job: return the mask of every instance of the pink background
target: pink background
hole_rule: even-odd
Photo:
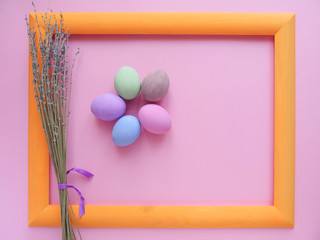
[[[73,47],[79,46],[83,49],[76,68],[72,104],[72,137],[69,151],[70,165],[92,170],[96,175],[94,179],[87,181],[76,175],[71,175],[68,182],[77,184],[85,195],[88,204],[236,205],[270,205],[273,199],[272,192],[272,143],[273,69],[272,65],[273,51],[272,37],[186,37],[86,36],[74,36],[72,40]],[[318,174],[320,166],[318,144],[320,112],[317,105],[319,101],[318,64],[320,52],[318,46],[320,21],[316,18],[320,3],[311,0],[300,3],[296,1],[181,1],[90,1],[37,1],[39,11],[49,6],[58,11],[181,11],[244,12],[296,12],[296,137],[296,225],[294,229],[81,229],[84,239],[222,239],[320,239],[318,204],[320,199]],[[3,169],[0,185],[2,192],[1,204],[0,231],[3,239],[60,239],[60,228],[31,228],[27,226],[27,51],[27,36],[25,31],[24,14],[32,11],[30,1],[0,1],[1,43],[0,65],[2,72],[0,95],[2,111],[0,119],[0,159]],[[162,68],[168,72],[171,80],[170,92],[161,104],[170,112],[173,120],[173,130],[165,136],[159,137],[143,132],[137,144],[125,149],[119,149],[110,144],[111,125],[96,120],[88,111],[91,100],[97,95],[106,91],[113,91],[112,79],[117,69],[123,65],[132,65],[142,77],[155,68]],[[130,103],[129,113],[137,114],[137,108]],[[56,190],[52,188],[51,201],[56,203]],[[73,195],[73,201],[78,202],[77,196]],[[149,157],[156,152],[156,157]],[[55,180],[50,182],[55,187]],[[142,101],[136,100],[140,106]]]
[[[82,53],[76,66],[71,105],[69,158],[68,163],[69,167],[76,166],[93,171],[96,176],[90,181],[75,174],[70,175],[69,182],[78,185],[86,196],[87,204],[108,205],[269,205],[273,203],[273,43],[273,37],[171,36],[79,36],[72,37],[70,42],[73,48],[80,46]],[[113,85],[113,78],[117,70],[124,65],[132,66],[143,76],[154,69],[165,69],[171,80],[170,91],[160,104],[171,113],[173,125],[172,130],[166,135],[154,135],[144,131],[136,143],[126,148],[119,148],[112,142],[111,133],[114,122],[108,123],[96,119],[90,111],[91,101],[97,96],[105,92],[115,92]],[[140,96],[133,101],[128,101],[128,113],[136,116],[141,105],[146,104]],[[51,193],[52,202],[57,204],[59,200],[54,173],[52,169]],[[79,202],[78,198],[74,192],[74,201]]]

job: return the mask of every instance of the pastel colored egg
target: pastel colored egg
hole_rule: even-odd
[[[127,100],[130,100],[135,98],[138,94],[140,90],[141,86],[141,81],[139,76],[137,72],[132,68],[128,66],[123,66],[125,67],[120,68],[116,74],[114,80],[114,85],[117,92],[121,97]]]
[[[135,142],[139,136],[141,131],[141,127],[138,119],[135,117],[131,115],[128,115],[121,117],[116,123],[113,128],[112,133],[112,138],[115,144],[119,146],[127,146]]]
[[[147,104],[142,107],[139,111],[138,116],[140,122],[143,128],[152,133],[157,134],[163,134],[167,132],[171,129],[171,119],[169,114],[165,109],[158,105],[154,104]]]
[[[160,101],[167,93],[169,88],[169,79],[166,73],[162,70],[156,70],[154,71],[149,73],[144,79],[142,83],[141,92],[142,95],[147,101],[154,102]]]
[[[91,106],[91,110],[94,115],[98,118],[105,121],[111,121],[117,119],[123,115],[126,110],[126,104],[123,99],[118,96],[118,95],[110,93],[106,93],[98,96],[92,101]]]

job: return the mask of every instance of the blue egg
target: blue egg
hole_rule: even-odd
[[[128,115],[121,117],[116,123],[113,128],[112,133],[112,138],[115,144],[119,146],[127,146],[135,142],[139,136],[141,131],[141,128],[139,120],[135,117],[131,115]]]

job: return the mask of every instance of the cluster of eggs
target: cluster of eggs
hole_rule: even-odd
[[[131,100],[137,97],[141,89],[141,94],[148,102],[158,102],[167,94],[169,86],[169,79],[166,73],[162,70],[158,70],[151,72],[146,76],[141,84],[140,78],[137,72],[133,68],[126,66],[119,69],[114,78],[114,85],[118,95],[111,93],[106,93],[99,96],[94,99],[91,104],[91,112],[98,118],[105,121],[112,121],[118,119],[113,128],[112,133],[112,138],[115,144],[119,146],[127,146],[135,142],[139,137],[141,130],[141,126],[148,131],[155,134],[163,134],[169,131],[171,127],[171,120],[170,116],[166,110],[157,104],[146,104],[139,110],[138,117],[127,115],[123,116],[126,110],[126,104],[124,100]]]

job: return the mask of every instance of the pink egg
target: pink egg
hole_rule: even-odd
[[[165,109],[158,105],[154,104],[147,104],[142,107],[139,112],[138,115],[139,120],[143,128],[152,133],[157,134],[163,134],[167,132],[171,129],[171,119],[169,114]]]

